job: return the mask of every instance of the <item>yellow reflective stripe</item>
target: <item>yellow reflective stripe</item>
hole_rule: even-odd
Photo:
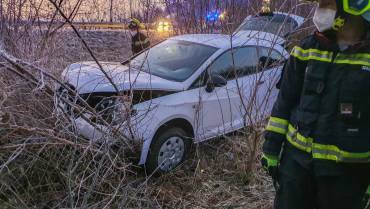
[[[348,152],[340,149],[334,145],[325,145],[313,142],[313,138],[309,137],[305,137],[298,132],[290,123],[288,129],[287,138],[288,142],[298,149],[309,153],[312,152],[313,158],[317,159],[330,160],[338,162],[353,163],[370,163],[370,152],[358,153]]]
[[[329,51],[324,51],[317,49],[312,48],[308,49],[304,49],[298,46],[295,46],[293,50],[293,51],[297,51],[303,53],[310,53],[310,52],[324,55],[331,56],[333,55],[333,53]]]
[[[356,59],[370,59],[370,54],[368,53],[356,53],[358,54],[353,54],[349,55],[341,54],[344,55],[347,57],[351,57],[350,58],[354,59],[358,58]]]
[[[287,133],[288,127],[288,120],[283,119],[275,117],[270,117],[268,124],[266,128],[267,131],[271,131],[277,133],[285,135]]]
[[[353,153],[345,151],[340,149],[336,146],[332,145],[325,145],[314,143],[313,146],[312,153],[314,158],[321,159],[331,160],[339,162],[360,163],[366,163],[370,162],[370,152],[360,153]]]
[[[363,61],[359,60],[336,60],[335,63],[340,64],[347,64],[358,65],[362,65],[370,67],[370,62]]]
[[[286,134],[286,130],[284,129],[279,128],[269,124],[266,128],[267,131],[269,131],[277,133],[284,135]]]
[[[364,65],[370,67],[370,54],[360,53],[358,54],[353,54],[349,55],[343,54],[338,54],[334,62],[340,64],[347,64],[360,65]]]
[[[289,121],[288,120],[276,117],[270,117],[270,121],[277,123],[278,123],[287,127],[289,125]]]
[[[316,49],[302,49],[301,47],[297,46],[295,46],[292,51],[291,54],[293,56],[301,60],[306,61],[311,60],[315,60],[327,62],[331,62],[333,57],[333,53],[328,51],[323,51]]]
[[[301,47],[295,46],[292,51],[291,55],[303,61],[314,60],[326,62],[331,62],[333,57],[333,53],[328,51],[323,51],[316,49],[302,49]],[[335,59],[333,63],[342,64],[362,65],[370,67],[370,54],[366,53],[350,54],[351,55],[339,53]]]
[[[309,137],[305,137],[300,134],[293,126],[289,124],[288,128],[287,139],[292,145],[301,150],[306,152],[310,152],[312,151],[312,147],[313,139]]]

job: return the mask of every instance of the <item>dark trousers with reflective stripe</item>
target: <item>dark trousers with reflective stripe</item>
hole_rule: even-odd
[[[302,166],[292,157],[288,153],[284,153],[280,164],[278,177],[279,187],[276,195],[274,208],[277,209],[363,209],[363,198],[370,182],[368,177],[359,177],[350,178],[347,176],[316,176],[310,168],[306,168]]]

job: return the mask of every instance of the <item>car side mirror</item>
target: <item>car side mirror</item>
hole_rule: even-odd
[[[262,68],[267,67],[265,68],[269,68],[277,62],[278,61],[270,57],[264,56],[263,56],[259,58],[259,64]]]
[[[217,87],[221,87],[226,85],[227,84],[227,80],[222,76],[218,74],[211,74],[208,80],[207,81],[206,87],[206,91],[210,93],[211,92]]]

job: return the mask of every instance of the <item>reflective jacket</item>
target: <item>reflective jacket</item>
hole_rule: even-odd
[[[132,38],[132,50],[133,54],[136,54],[142,51],[150,46],[150,42],[149,38],[142,33],[140,32],[139,32],[134,36]]]
[[[269,122],[266,128],[265,139],[263,150],[266,154],[279,155],[283,143],[287,143],[292,147],[311,156],[312,160],[342,163],[370,163],[370,46],[368,37],[358,45],[343,51],[339,50],[337,44],[327,39],[319,32],[303,40],[301,44],[292,50],[290,58],[286,64],[278,98],[273,108]]]

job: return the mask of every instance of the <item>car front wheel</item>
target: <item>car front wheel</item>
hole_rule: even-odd
[[[145,166],[148,173],[156,172],[160,173],[164,173],[168,172],[172,170],[182,163],[186,158],[189,152],[191,145],[191,140],[189,136],[182,128],[172,127],[167,130],[161,131],[153,140],[150,149],[147,161]]]

